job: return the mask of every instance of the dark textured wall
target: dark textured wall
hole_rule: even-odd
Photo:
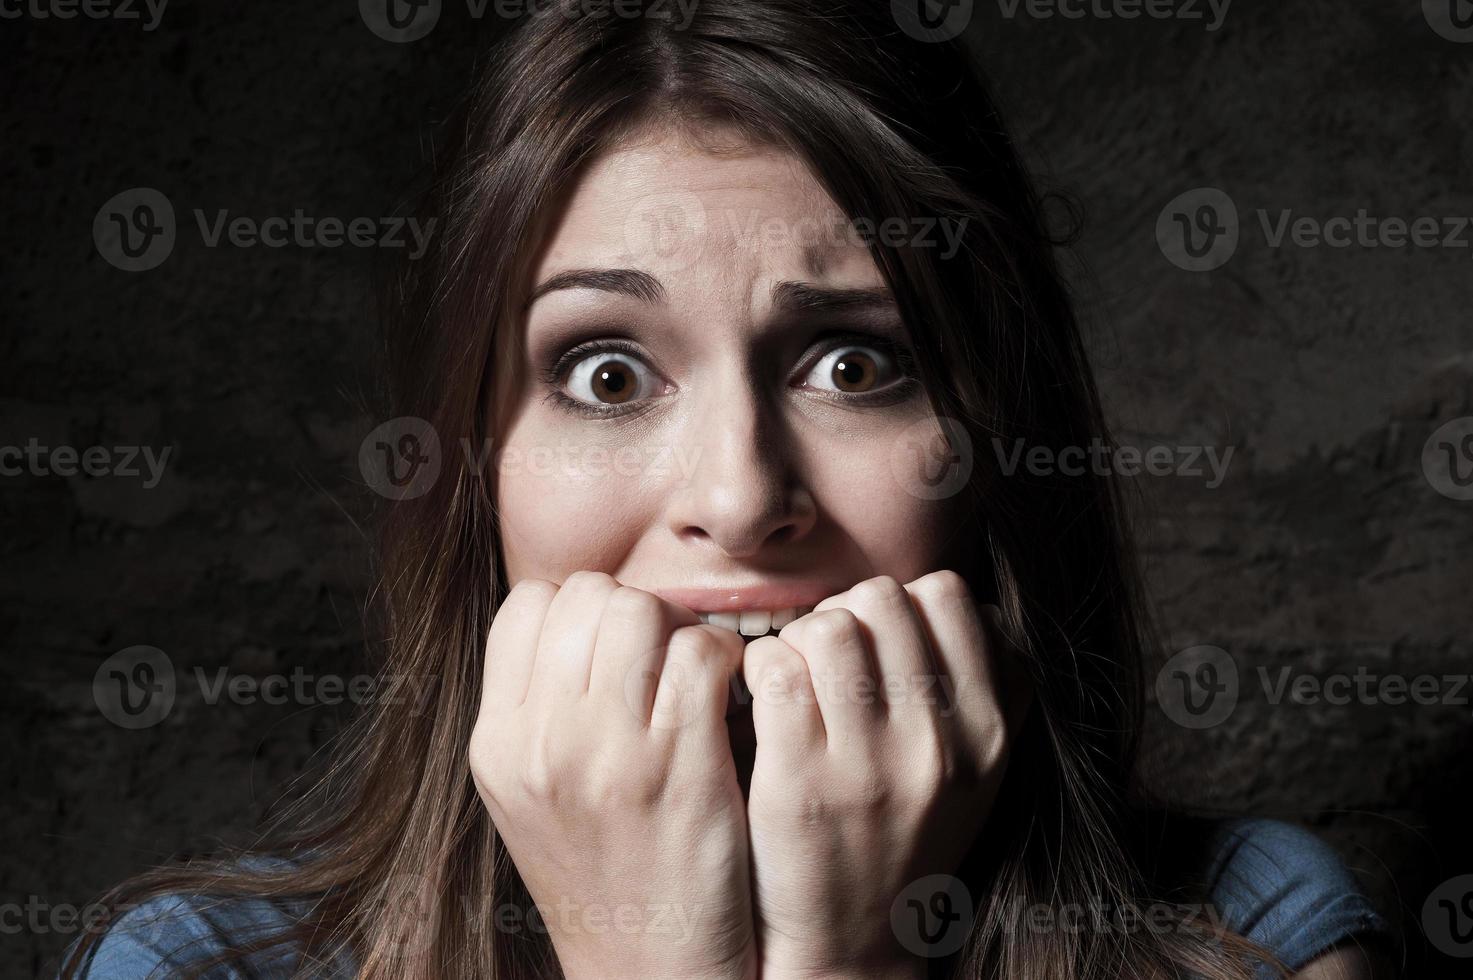
[[[1470,671],[1473,505],[1456,484],[1473,459],[1445,456],[1467,429],[1434,430],[1473,415],[1473,232],[1436,246],[1306,244],[1272,237],[1280,217],[1436,218],[1441,238],[1473,211],[1473,52],[1438,3],[1333,4],[1302,0],[1233,4],[1213,31],[1205,20],[1042,17],[998,1],[977,4],[972,28],[1017,133],[1048,182],[1072,191],[1088,211],[1073,270],[1118,440],[1144,448],[1208,447],[1233,454],[1222,482],[1188,472],[1135,479],[1146,509],[1139,529],[1168,653],[1196,648],[1168,666],[1146,735],[1151,785],[1178,803],[1304,819],[1333,841],[1407,933],[1418,976],[1460,975],[1421,935],[1423,905],[1442,881],[1471,872],[1469,692],[1441,678]],[[0,938],[0,975],[34,974],[75,934],[61,919],[127,873],[219,835],[238,838],[348,715],[345,704],[210,704],[191,681],[161,723],[134,730],[110,722],[94,697],[93,677],[107,657],[140,644],[164,650],[179,673],[352,675],[362,670],[366,493],[355,460],[372,421],[360,393],[373,387],[373,248],[206,246],[191,213],[381,218],[398,208],[478,43],[463,4],[451,3],[428,38],[398,45],[374,36],[352,2],[173,3],[150,31],[138,20],[22,16],[0,20],[7,97],[0,108],[1,446],[143,447],[172,453],[156,486],[146,476],[24,473],[0,478],[5,847],[0,848],[0,903],[42,911]],[[102,258],[92,225],[106,201],[137,186],[162,191],[180,218],[174,250],[151,271],[125,272]],[[1272,702],[1259,670],[1276,683],[1284,667],[1313,686],[1337,674],[1438,678],[1434,704]],[[1201,261],[1183,253],[1175,214],[1232,229],[1223,201],[1198,189],[1215,187],[1236,206],[1238,230]],[[1183,712],[1176,674],[1207,681],[1194,657],[1240,682],[1203,716]]]

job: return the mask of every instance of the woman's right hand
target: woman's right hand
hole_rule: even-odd
[[[741,660],[742,640],[733,632],[704,624],[689,610],[600,573],[579,571],[560,585],[533,579],[518,581],[497,613],[487,639],[481,707],[468,752],[475,784],[547,928],[566,977],[752,978],[757,970],[750,891],[745,807],[731,754],[725,718],[729,679]]]

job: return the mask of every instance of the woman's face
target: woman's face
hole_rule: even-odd
[[[532,266],[532,298],[521,324],[521,349],[500,352],[519,368],[498,431],[496,491],[505,569],[511,583],[530,577],[561,583],[576,569],[596,570],[701,612],[801,610],[866,578],[884,574],[904,583],[942,566],[956,523],[956,498],[926,499],[924,476],[935,469],[940,434],[923,391],[904,366],[910,338],[863,240],[843,231],[843,214],[795,156],[757,146],[715,155],[663,130],[623,144],[592,162],[561,203]]]

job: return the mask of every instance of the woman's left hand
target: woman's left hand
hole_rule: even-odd
[[[902,587],[891,577],[874,577],[822,602],[773,637],[759,638],[747,646],[743,671],[751,692],[757,745],[748,808],[762,976],[924,977],[927,962],[907,947],[891,927],[891,906],[907,885],[925,875],[953,873],[983,823],[1002,779],[1012,736],[1031,697],[1027,690],[1003,691],[1003,677],[1016,688],[1027,688],[1019,670],[1009,670],[986,617],[957,573],[939,570]]]

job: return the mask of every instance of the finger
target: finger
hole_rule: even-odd
[[[802,656],[807,664],[829,746],[835,748],[853,743],[871,732],[884,718],[884,707],[880,704],[872,658],[863,628],[855,614],[846,608],[835,607],[822,611],[815,611],[790,623],[779,632],[779,637]]]
[[[879,576],[862,581],[844,593],[824,599],[814,609],[844,608],[854,613],[864,629],[873,660],[879,700],[892,718],[908,718],[936,710],[935,690],[939,672],[930,648],[930,642],[908,591],[891,576]]]
[[[538,640],[547,611],[558,591],[558,585],[541,579],[524,579],[515,584],[496,612],[487,637],[483,666],[482,711],[490,705],[500,709],[517,707],[525,698],[535,661]]]
[[[671,733],[681,746],[683,754],[697,754],[702,761],[730,757],[729,738],[725,720],[730,677],[743,657],[743,641],[738,633],[698,622],[694,624],[680,627],[671,632],[656,692],[650,707],[649,728],[657,732]]]
[[[779,636],[763,636],[747,644],[742,665],[745,680],[751,693],[753,725],[756,734],[758,764],[776,753],[793,753],[800,756],[825,746],[827,737],[806,659]]]
[[[973,745],[988,752],[1004,739],[1008,729],[1004,706],[1005,691],[998,657],[999,653],[981,608],[977,605],[965,580],[952,570],[941,570],[922,577],[904,587],[911,595],[943,677],[943,692],[947,698],[946,714],[957,719]]]
[[[526,701],[564,703],[581,697],[587,689],[590,669],[601,617],[608,598],[620,585],[607,573],[579,570],[568,576],[549,608],[537,646],[537,653]]]
[[[676,628],[700,623],[693,611],[646,591],[629,586],[622,586],[609,597],[600,620],[589,673],[588,692],[591,699],[617,710],[621,715],[642,726],[647,723],[670,636]]]

